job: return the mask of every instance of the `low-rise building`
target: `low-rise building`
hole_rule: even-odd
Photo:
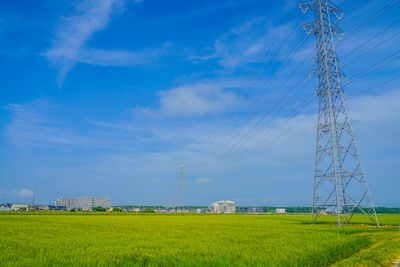
[[[11,206],[11,210],[14,211],[27,211],[29,210],[29,206],[25,204],[14,204]]]
[[[95,207],[102,207],[108,209],[111,207],[111,199],[103,197],[95,197],[92,196],[88,197],[84,197],[74,198],[66,197],[60,198],[55,202],[55,206],[60,207],[64,207],[67,209],[75,209],[90,210],[94,208]]]
[[[211,204],[211,212],[214,213],[235,213],[235,204],[237,204],[233,201],[227,200],[221,200],[223,201],[218,201]]]
[[[41,211],[49,211],[50,210],[49,206],[45,205],[38,205],[37,207],[36,205],[36,210]]]

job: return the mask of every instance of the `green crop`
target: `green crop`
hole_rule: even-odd
[[[167,216],[153,215],[143,215],[129,216],[127,212],[113,216],[102,215],[90,216],[80,214],[67,216],[40,215],[31,216],[21,215],[0,215],[0,266],[141,266],[145,265],[154,266],[322,266],[330,265],[345,266],[368,266],[387,265],[400,256],[400,215],[380,215],[381,224],[392,224],[378,229],[369,224],[365,217],[357,215],[352,222],[359,224],[339,228],[332,224],[328,216],[325,224],[311,225],[309,215],[171,215]],[[36,213],[25,213],[32,215]]]

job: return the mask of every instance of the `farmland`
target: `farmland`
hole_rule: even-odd
[[[92,216],[78,214],[69,216],[41,215],[32,216],[1,214],[0,219],[0,258],[1,266],[57,266],[84,265],[88,266],[109,265],[127,266],[144,265],[181,265],[196,266],[215,265],[220,266],[237,265],[298,266],[318,266],[323,265],[346,266],[365,266],[388,265],[400,256],[400,215],[379,215],[381,224],[386,225],[380,229],[367,225],[368,221],[362,216],[355,216],[353,225],[339,228],[329,223],[330,217],[324,218],[326,223],[310,225],[310,215],[122,215],[118,216],[97,214]]]

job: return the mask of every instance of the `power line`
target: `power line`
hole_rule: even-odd
[[[370,53],[374,50],[381,46],[400,34],[400,31],[399,31],[395,33],[388,38],[379,43],[358,56],[351,61],[342,66],[344,67],[343,68],[347,67],[348,65],[362,57]]]
[[[397,20],[393,23],[381,31],[376,34],[372,37],[367,40],[358,46],[353,49],[341,58],[343,59],[347,57],[349,55],[356,50],[360,49],[362,47],[371,41],[375,39],[380,35],[388,30],[400,22],[400,18],[399,20]]]
[[[347,98],[347,100],[351,99],[365,92],[370,91],[386,84],[390,82],[400,78],[400,75],[395,76],[395,77],[385,81],[379,84],[362,91],[362,92],[356,95]],[[359,77],[352,79],[350,83],[349,84],[353,83],[354,81],[359,79]],[[363,76],[369,73],[364,71],[360,73]],[[259,146],[261,142],[260,143],[256,143],[253,147],[257,147]],[[309,105],[310,103],[310,101],[306,102],[305,101],[305,106]],[[262,138],[266,139],[271,135],[267,135]],[[370,69],[370,67],[376,66],[376,64],[372,64],[368,69]],[[250,153],[241,153],[247,155],[252,154]],[[298,110],[293,114],[297,114]],[[348,86],[347,84],[345,88]],[[301,108],[300,110],[302,110]]]
[[[400,0],[395,0],[391,2],[390,2],[377,12],[371,17],[370,17],[360,25],[354,30],[346,37],[340,41],[339,42],[336,46],[337,47],[341,46],[342,45],[348,41],[350,39],[360,32],[366,27],[374,21],[379,18],[386,13],[393,7],[400,2],[398,1]]]
[[[236,127],[238,125],[238,123],[235,123],[233,127]],[[204,153],[204,149],[203,148],[201,153],[202,155]],[[344,0],[341,5],[345,2]],[[296,24],[298,24],[299,23],[299,21]],[[251,101],[250,103],[252,103]],[[223,128],[225,128],[224,126]],[[223,124],[226,125],[226,124]],[[286,39],[287,40],[287,39]],[[204,147],[203,147],[204,148]]]
[[[265,153],[266,157],[262,159],[266,160],[271,159],[275,152],[279,150],[284,146],[294,139],[300,134],[309,129],[315,122],[311,120],[307,123],[297,131],[294,132],[290,131],[282,131],[285,133],[274,139],[272,139],[265,145],[278,144],[273,147]],[[364,90],[357,94],[347,98],[349,100],[362,96],[366,92],[373,90],[395,80],[400,78],[400,74],[390,79]],[[254,166],[254,160],[248,159],[250,163],[239,171],[233,171],[226,173],[232,177],[237,176],[242,173],[247,169]],[[254,157],[254,153],[241,153],[245,157]],[[309,114],[313,113],[317,111],[317,107],[314,107]],[[277,142],[281,140],[283,142]]]
[[[357,78],[352,79],[350,84],[359,79],[359,77],[364,75],[368,73],[371,69],[375,69],[379,68],[379,65],[387,59],[385,59],[373,64],[365,70],[362,71],[358,74],[354,76]],[[228,154],[228,152],[234,152],[236,147],[240,144],[241,144],[243,140],[249,136],[254,129],[252,129],[244,135],[242,137],[239,141],[239,142],[235,144],[233,149],[229,150],[226,154]],[[306,84],[291,97],[284,103],[286,104],[295,96],[306,86],[308,82]],[[269,114],[267,114],[256,124],[258,125],[261,123],[259,122],[266,118]],[[284,105],[279,109],[278,110],[280,111]],[[396,54],[400,53],[400,51],[396,53],[394,54]],[[387,58],[389,58],[394,55],[392,55]],[[282,88],[282,86],[278,88]],[[298,66],[301,67],[301,66],[302,65]],[[257,127],[252,127],[255,128]]]
[[[351,82],[347,83],[346,86],[347,86],[353,83],[357,80],[362,76],[371,72],[374,70],[378,69],[382,66],[379,65],[387,66],[388,64],[400,59],[400,57],[394,58],[393,57],[397,55],[400,55],[400,50],[399,50],[394,53],[388,56],[372,65],[354,75],[355,79],[354,77]],[[384,62],[388,60],[388,59],[392,59],[388,62]]]
[[[365,93],[373,90],[389,83],[395,80],[400,79],[400,74],[399,74],[394,77],[390,79],[380,83],[374,86],[367,89],[363,90],[362,91],[351,96],[346,99],[349,100],[350,100],[359,96]]]
[[[377,69],[380,68],[385,67],[389,62],[383,65],[379,63],[381,63],[385,61],[385,59],[377,62],[368,67],[364,70],[362,71],[345,86],[344,88],[348,88],[346,87],[351,84],[357,80],[362,76],[366,75],[367,74],[371,71],[371,68]],[[370,88],[366,90],[362,91],[363,92],[369,91],[374,89],[378,86],[381,86],[399,78],[400,78],[400,75],[397,76],[382,83],[376,86]],[[254,147],[258,147],[261,143],[255,143]],[[263,136],[264,139],[266,139],[272,134],[268,134],[270,135]],[[247,153],[241,153],[244,154],[250,154],[250,151],[248,149]],[[300,89],[301,91],[307,84],[307,83]],[[310,102],[305,102],[307,107]],[[393,54],[397,54],[400,53],[400,51],[397,52]],[[400,58],[395,58],[395,60],[396,60],[400,59]],[[224,154],[228,156],[228,153]],[[386,58],[386,59],[391,57],[390,56]],[[295,114],[299,111],[298,109]],[[353,98],[352,96],[351,98],[347,98],[349,99]],[[228,152],[232,152],[234,151],[230,151]],[[292,96],[295,97],[295,95]]]
[[[271,44],[271,45],[267,51],[262,58],[262,63],[269,54],[274,46],[276,42],[284,31],[281,29],[275,37]],[[301,21],[301,18],[299,18],[296,23],[296,27],[293,27],[291,32],[288,35],[281,46],[280,45],[281,48],[285,47],[287,43],[294,31]],[[254,84],[250,89],[250,90],[244,91],[246,92],[244,96],[245,97],[240,98],[242,103],[247,96],[249,95],[250,91],[255,88],[257,83],[260,79],[257,79]],[[220,127],[219,131],[221,132],[227,127],[227,123],[226,122]],[[272,61],[270,61],[264,69],[267,70],[270,66],[272,63]],[[232,103],[228,109],[229,110],[230,110],[235,106],[234,102],[233,105]],[[205,153],[204,152],[204,147],[202,147],[200,153],[201,154]],[[258,95],[262,89],[261,87],[256,93]],[[293,10],[292,15],[294,14],[295,10]],[[246,81],[245,86],[247,86],[248,82],[247,83]],[[259,67],[262,64],[258,64]],[[256,71],[252,73],[256,73],[258,71]],[[250,76],[254,76],[253,74]],[[250,81],[251,79],[247,80]]]
[[[304,64],[305,60],[304,59],[303,63],[298,66],[292,73],[288,78],[286,78],[282,85],[277,89],[275,89],[274,93],[278,92],[279,89],[283,87],[283,86],[294,73]],[[253,128],[257,127],[265,120],[266,116],[266,114],[265,116],[257,122],[256,123],[253,127]],[[233,128],[237,127],[239,125],[240,119],[244,117],[244,116],[242,113],[241,116],[235,122],[233,126]],[[288,59],[281,67],[282,67],[278,72],[279,75],[284,66],[286,66],[289,61]],[[271,79],[269,83],[268,83],[266,88],[268,89],[271,85]],[[274,97],[274,94],[273,94],[268,97],[269,100],[273,95]],[[254,130],[252,129],[251,129],[247,134],[252,133],[250,132]],[[216,147],[221,146],[221,144],[217,144]],[[274,107],[275,108],[279,105],[279,101],[277,106],[276,104]],[[303,41],[300,46],[301,47],[304,43]],[[260,108],[256,111],[256,112],[260,111]],[[246,137],[244,134],[242,139]],[[294,54],[295,53],[291,53],[293,57]],[[191,170],[193,171],[193,167]]]
[[[270,86],[273,80],[277,79],[276,78],[288,64],[291,59],[294,55],[304,44],[306,40],[305,38],[304,41],[299,44],[292,49],[289,55],[285,59],[283,64],[279,67],[277,72],[271,79],[267,80],[258,92],[253,97],[249,103],[254,103],[255,100],[260,96],[263,91],[262,89],[268,89]],[[249,108],[251,108],[250,104],[246,106],[247,108],[245,112],[240,114],[238,119],[236,119],[233,125],[233,127],[237,127],[238,123],[239,123],[241,118],[243,118],[245,113],[249,112]],[[221,134],[214,136],[214,140],[217,138],[221,136]],[[224,130],[224,126],[222,130]],[[226,123],[225,126],[227,125]]]
[[[253,146],[246,150],[247,153],[242,152],[241,154],[241,158],[238,159],[241,160],[245,157],[252,154],[253,149],[258,148],[259,148],[261,144],[263,144],[264,140],[269,138],[270,135],[271,137],[271,132],[267,133],[269,134],[263,136],[259,139],[254,142]],[[361,92],[364,92],[372,90],[378,87],[388,83],[396,79],[400,78],[400,75],[399,75],[395,77],[377,85],[363,91]],[[229,159],[228,152],[227,154],[226,152],[224,157],[220,157],[217,162],[222,163],[228,159]],[[303,105],[302,109],[298,109],[293,113],[295,114],[299,114],[297,113],[312,102],[310,101],[306,102],[303,103],[306,105]],[[223,168],[223,164],[219,164],[216,169],[213,170],[214,174],[222,168]],[[278,140],[282,137],[281,136],[277,137],[279,138],[273,139],[269,142],[266,144],[270,144]],[[364,75],[368,74],[368,72],[363,71],[359,74]],[[378,65],[377,64],[376,63],[371,65],[367,70],[371,67],[376,66]],[[358,79],[360,78],[358,77],[351,80],[351,83]],[[355,96],[353,96],[347,99],[351,99]],[[381,67],[383,67],[379,65],[377,66]],[[235,146],[237,149],[237,144]],[[233,152],[235,151],[231,151],[229,152]]]
[[[247,151],[245,152],[241,151],[240,157],[239,160],[240,160],[244,159],[247,155],[251,155],[254,150],[255,149],[259,149],[260,147],[264,145],[265,147],[265,140],[267,140],[271,137],[273,137],[274,133],[273,131],[267,131],[266,134],[265,134],[254,140],[252,145],[244,151]],[[228,153],[225,153],[223,157],[219,157],[217,162],[219,163],[216,168],[217,169],[212,169],[214,173],[215,172],[221,170],[222,167],[223,169],[223,163],[232,158],[229,157],[233,155],[235,155],[234,154],[238,148],[238,144],[235,144],[233,150]],[[306,108],[313,102],[314,98],[309,97],[308,101],[304,101],[299,104],[294,111],[290,112],[287,116],[298,114]],[[266,144],[268,144],[272,143],[274,139],[271,140],[271,141]],[[277,139],[281,138],[281,136],[280,135]],[[291,131],[286,131],[289,132]]]
[[[346,39],[347,40],[352,38],[352,35],[351,37]],[[357,50],[356,48],[354,51]],[[353,37],[355,35],[354,33]],[[362,26],[361,29],[363,28]],[[358,47],[358,49],[359,49],[359,48]]]

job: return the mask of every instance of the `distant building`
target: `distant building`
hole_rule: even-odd
[[[275,213],[280,214],[285,214],[286,213],[286,209],[282,208],[277,208],[275,211]]]
[[[211,212],[214,213],[235,213],[235,202],[233,201],[225,200],[221,200],[223,201],[218,201],[211,204]]]
[[[41,211],[49,211],[50,210],[49,206],[45,205],[38,205],[37,207],[36,205],[36,210]]]
[[[29,206],[25,204],[14,204],[11,206],[11,210],[14,211],[27,211],[29,210]]]
[[[55,202],[55,206],[60,207],[64,207],[68,209],[75,209],[90,210],[94,208],[95,207],[102,207],[108,209],[111,207],[111,199],[103,197],[95,197],[91,196],[93,197],[84,197],[74,198],[66,197],[60,198]]]
[[[1,206],[0,209],[0,211],[10,211],[13,210],[9,207],[5,206]]]

